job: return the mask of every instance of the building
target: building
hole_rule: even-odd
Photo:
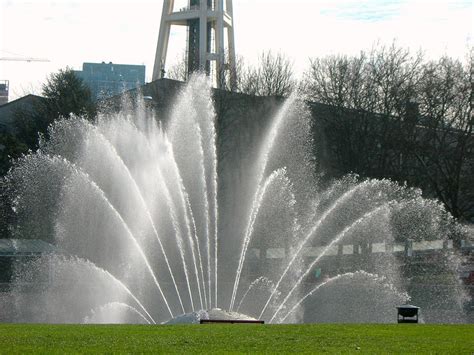
[[[32,113],[36,111],[38,106],[46,99],[36,95],[29,94],[19,98],[2,105],[0,105],[0,134],[6,133],[11,134],[17,134],[16,130],[15,117],[19,112],[27,112]]]
[[[0,239],[0,290],[5,289],[12,280],[14,272],[14,263],[20,261],[25,262],[29,260],[33,260],[43,255],[51,255],[59,253],[59,249],[52,245],[42,240],[36,239]]]
[[[9,81],[7,80],[0,80],[0,106],[5,104],[8,103],[9,95]]]
[[[75,71],[76,75],[84,80],[85,83],[89,86],[94,100],[98,100],[116,95],[128,90],[144,85],[145,81],[145,66],[143,65],[115,64],[111,62],[107,63],[103,62],[101,63],[83,63],[82,71]]]

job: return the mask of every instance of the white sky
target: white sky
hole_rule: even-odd
[[[308,58],[333,54],[357,54],[361,50],[369,50],[375,41],[390,44],[395,38],[398,45],[411,48],[413,52],[422,48],[428,58],[436,58],[444,54],[463,59],[469,47],[473,45],[473,28],[474,6],[471,0],[233,0],[236,52],[250,62],[255,62],[259,54],[265,50],[284,53],[293,61],[295,72],[300,75],[308,65]],[[10,100],[29,93],[39,93],[47,75],[67,66],[80,70],[83,62],[113,62],[119,64],[146,64],[146,81],[151,81],[152,70],[161,14],[162,0],[67,0],[57,1],[35,0],[0,0],[0,57],[31,57],[48,58],[50,62],[24,62],[0,61],[0,80],[10,79]],[[170,41],[175,45],[169,50],[168,63],[178,57],[184,42],[181,31],[173,31]]]

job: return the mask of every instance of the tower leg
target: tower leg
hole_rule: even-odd
[[[159,35],[154,64],[152,78],[153,81],[164,77],[164,73],[169,39],[171,23],[167,22],[165,14],[167,14],[171,12],[174,4],[174,0],[164,0],[162,17],[160,25]]]
[[[215,46],[214,50],[217,56],[216,63],[216,80],[218,88],[224,88],[226,79],[225,55],[224,44],[224,37],[223,4],[223,0],[218,0],[216,10],[219,14],[216,21],[215,28]]]
[[[236,89],[237,83],[237,74],[236,63],[235,48],[234,35],[234,31],[233,27],[229,27],[227,28],[228,32],[228,53],[229,51],[228,57],[229,55],[228,62],[229,76],[230,86],[231,90],[232,90]]]
[[[232,0],[226,0],[226,11],[232,19],[232,26],[227,27],[228,35],[227,37],[228,41],[228,53],[229,58],[228,58],[230,77],[230,86],[231,90],[235,89],[237,84],[236,59],[235,51],[234,28],[233,11],[233,7]]]
[[[207,56],[207,33],[208,35],[207,26],[207,0],[200,0],[200,11],[201,13],[199,21],[199,70],[204,72],[206,68]]]

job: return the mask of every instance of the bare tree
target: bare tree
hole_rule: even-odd
[[[333,56],[310,60],[310,66],[303,77],[302,91],[309,100],[325,104],[324,115],[319,115],[324,122],[330,146],[338,166],[342,166],[351,171],[370,176],[399,178],[401,169],[399,156],[403,152],[394,152],[394,144],[403,147],[399,139],[410,133],[407,117],[411,115],[411,103],[414,99],[415,91],[422,54],[411,56],[408,50],[397,48],[394,44],[390,47],[376,46],[368,53],[362,52],[357,57]]]
[[[240,70],[237,91],[251,95],[266,96],[288,96],[296,87],[291,61],[287,57],[280,53],[274,54],[270,51],[264,52],[260,55],[257,67],[249,66],[243,66]]]
[[[250,65],[246,64],[242,57],[238,56],[234,68],[227,66],[222,67],[220,73],[215,73],[221,89],[259,96],[288,96],[296,87],[296,80],[292,77],[294,76],[291,62],[287,57],[280,53],[274,54],[270,51],[261,53],[257,66]],[[184,53],[179,60],[168,69],[166,76],[171,79],[185,81],[189,78],[186,66],[186,57]]]
[[[473,130],[474,120],[472,112],[473,98],[473,57],[471,52],[467,64],[463,65],[460,61],[445,57],[435,61],[427,63],[423,68],[423,76],[418,89],[418,96],[421,112],[426,118],[423,123],[422,136],[416,141],[415,152],[418,164],[416,171],[422,183],[436,193],[437,198],[441,200],[452,214],[456,217],[467,219],[474,219],[474,191],[473,187],[474,165],[474,134]]]
[[[474,171],[474,152],[472,106],[473,97],[472,90],[473,66],[472,52],[467,64],[445,57],[433,62],[425,62],[421,53],[412,54],[407,50],[393,45],[386,47],[377,45],[368,53],[362,52],[357,57],[333,56],[312,60],[301,85],[302,91],[310,101],[318,102],[317,118],[322,124],[330,155],[341,173],[355,172],[365,176],[390,178],[423,188],[426,193],[440,199],[455,217],[467,219],[473,218],[474,188],[472,178]]]
[[[176,63],[175,63],[169,68],[165,74],[170,79],[181,81],[187,81],[188,75],[187,76],[186,58],[186,54],[187,53],[183,52],[178,59]]]

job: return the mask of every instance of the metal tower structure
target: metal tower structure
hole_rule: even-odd
[[[232,88],[235,83],[235,53],[232,0],[189,0],[187,7],[175,10],[175,0],[164,0],[158,41],[152,79],[156,80],[164,77],[166,70],[165,65],[171,26],[175,25],[187,27],[186,66],[187,76],[196,70],[203,71],[214,78],[216,87],[223,87],[227,80]]]

